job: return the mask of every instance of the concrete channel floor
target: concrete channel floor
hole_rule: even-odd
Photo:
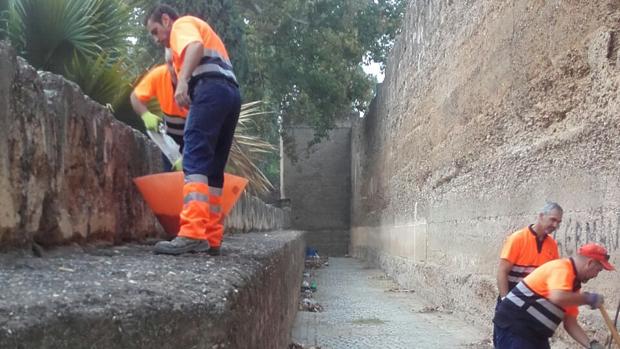
[[[313,296],[323,308],[322,312],[298,312],[293,331],[293,341],[307,348],[314,346],[323,349],[351,349],[384,348],[396,349],[403,348],[491,348],[488,329],[479,329],[459,318],[454,314],[437,311],[417,295],[415,291],[398,289],[398,285],[380,270],[365,268],[361,261],[350,258],[329,258],[329,266],[318,269],[312,269],[312,279],[316,280],[317,290]]]

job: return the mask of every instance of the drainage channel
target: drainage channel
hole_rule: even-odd
[[[306,291],[301,298],[300,309],[305,309],[298,312],[292,333],[293,343],[289,348],[299,349],[390,348],[396,349],[401,348],[491,348],[489,334],[460,319],[456,315],[431,306],[417,295],[415,290],[402,289],[381,270],[366,268],[359,260],[344,258],[330,258],[328,265],[320,263],[320,268],[308,268],[307,262],[304,278],[310,286],[311,295]]]

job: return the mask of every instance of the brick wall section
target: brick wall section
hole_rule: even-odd
[[[292,152],[298,161],[294,161],[285,153],[282,167],[283,179],[283,192],[286,198],[290,199],[291,211],[291,227],[307,231],[307,244],[318,249],[320,254],[331,255],[343,255],[347,253],[349,241],[350,211],[350,154],[351,150],[350,141],[351,130],[350,123],[345,122],[331,131],[328,138],[308,149],[308,143],[312,140],[314,132],[310,127],[298,127],[287,129],[287,135],[293,139],[295,148]]]

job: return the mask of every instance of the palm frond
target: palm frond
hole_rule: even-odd
[[[256,164],[266,155],[272,153],[277,150],[275,146],[257,136],[252,134],[250,126],[256,123],[255,117],[262,115],[270,114],[272,112],[264,112],[260,110],[261,106],[261,101],[243,103],[230,154],[229,170],[249,179],[249,191],[255,193],[266,193],[274,188],[272,184]]]
[[[13,44],[24,57],[32,64],[39,69],[49,70],[56,73],[64,74],[63,67],[69,63],[75,54],[86,57],[93,57],[104,51],[109,59],[118,57],[111,52],[117,52],[123,47],[121,44],[127,32],[130,14],[125,5],[119,0],[10,0],[7,19],[8,23],[8,35]]]
[[[2,0],[1,2],[0,0],[0,40],[1,40],[5,39],[8,35],[8,13],[9,15],[8,7],[8,3],[6,0]]]
[[[81,57],[76,54],[73,58],[70,65],[66,68],[66,77],[79,84],[83,92],[98,102],[105,105],[110,105],[114,108],[127,100],[132,89],[131,84],[131,80],[128,78],[127,69],[121,60],[111,64],[107,55],[100,54],[93,58],[87,57]]]
[[[128,25],[131,17],[131,10],[121,1],[98,0],[96,6],[92,22],[98,34],[98,39],[97,44],[112,58],[117,58],[124,51],[125,47],[124,42],[130,29]]]

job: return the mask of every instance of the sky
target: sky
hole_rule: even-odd
[[[372,75],[376,77],[379,83],[383,82],[384,77],[384,73],[382,73],[380,68],[380,64],[375,62],[363,66],[364,71],[368,74]]]

